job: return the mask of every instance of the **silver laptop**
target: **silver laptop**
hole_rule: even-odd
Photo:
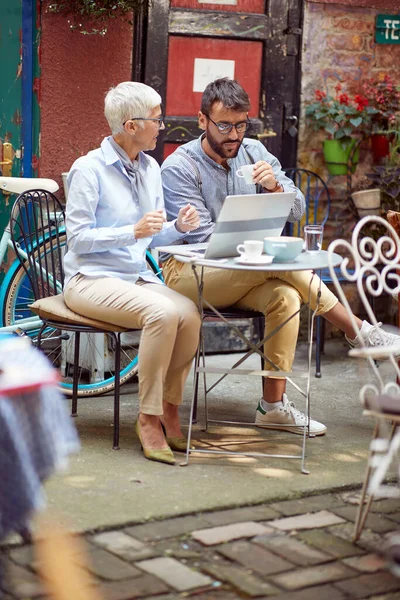
[[[245,240],[261,240],[265,237],[273,237],[280,236],[288,218],[296,196],[295,192],[274,193],[227,196],[225,200],[208,243],[186,244],[180,245],[182,256],[199,256],[209,259],[213,259],[237,256],[236,247]],[[160,247],[159,251],[166,251],[168,247]]]
[[[295,192],[276,193],[247,195],[237,195],[227,196],[220,213],[204,254],[205,259],[238,256],[237,246],[245,240],[261,240],[265,237],[275,237],[280,236],[288,218],[296,196]]]

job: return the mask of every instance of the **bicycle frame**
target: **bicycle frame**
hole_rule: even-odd
[[[27,253],[23,243],[17,244],[15,248],[11,238],[11,226],[10,222],[5,229],[0,239],[0,265],[5,264],[6,254],[9,249],[17,252],[17,257],[11,264],[6,273],[0,289],[0,318],[4,326],[0,328],[0,333],[12,333],[20,335],[27,334],[33,341],[42,324],[42,320],[37,315],[28,316],[29,310],[30,296],[24,298],[23,304],[15,304],[15,298],[11,299],[16,291],[15,285],[19,285],[24,268],[21,261],[27,260]],[[100,334],[87,334],[86,346],[90,349],[82,355],[82,368],[91,373],[89,386],[87,391],[86,384],[82,384],[81,395],[97,393],[91,384],[104,383],[100,388],[112,386],[112,378],[105,377],[105,366],[109,365],[108,346],[104,336]],[[45,179],[46,186],[42,184],[42,179],[29,180],[29,186],[23,186],[24,179],[0,177],[0,190],[6,189],[3,183],[5,179],[8,186],[7,190],[17,193],[42,190],[54,191],[59,188],[56,183]],[[49,228],[44,231],[42,237],[31,243],[36,245],[33,250],[39,249],[40,253],[46,252],[46,240],[50,240],[53,235],[61,236],[65,245],[65,227],[56,214],[54,220],[49,223]],[[154,257],[147,250],[146,259],[150,269],[162,280],[162,271]],[[72,362],[67,346],[62,342],[60,371],[62,371],[67,364]],[[135,360],[131,364],[127,363],[124,369],[128,375],[133,368]],[[61,294],[62,288],[60,283],[56,284],[56,288]],[[7,322],[13,322],[13,318],[17,321],[12,325],[6,325]],[[37,263],[37,270],[44,268]],[[110,389],[109,387],[99,393],[104,393]],[[49,184],[53,184],[53,188],[48,190]],[[82,349],[85,344],[80,344]],[[107,372],[111,370],[107,368]]]

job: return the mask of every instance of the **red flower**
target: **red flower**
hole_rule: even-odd
[[[321,101],[326,97],[326,93],[320,90],[316,90],[315,93],[316,100]]]
[[[339,100],[340,104],[350,105],[349,104],[350,100],[348,95],[344,93],[339,96]]]
[[[369,102],[367,98],[366,97],[359,94],[356,94],[354,98],[357,105],[357,110],[361,112],[368,106]]]
[[[339,83],[335,86],[335,90],[338,94],[341,91],[342,87],[343,86]]]

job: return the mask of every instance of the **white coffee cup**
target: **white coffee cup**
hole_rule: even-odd
[[[248,165],[244,165],[241,167],[236,171],[236,175],[240,178],[244,178],[246,184],[254,184],[253,177],[254,164],[250,164]]]
[[[237,245],[237,251],[240,255],[244,257],[251,258],[257,257],[262,255],[263,249],[263,241],[251,240],[247,240],[242,244]]]

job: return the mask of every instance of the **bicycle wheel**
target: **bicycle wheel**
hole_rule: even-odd
[[[78,390],[78,396],[91,396],[103,394],[112,391],[115,385],[114,368],[114,339],[108,334],[82,334],[81,339],[80,364]],[[33,315],[28,306],[34,301],[29,279],[18,259],[12,265],[3,284],[0,300],[2,304],[2,326],[13,325],[24,319],[31,319]],[[74,334],[48,328],[42,336],[42,348],[48,356],[52,363],[59,369],[61,376],[61,389],[68,395],[72,395],[72,371],[71,366],[73,358]],[[140,340],[140,332],[122,334],[120,379],[121,385],[137,374],[138,366],[138,351]],[[147,259],[148,266],[162,279],[161,272],[157,263],[148,252]],[[26,332],[35,341],[40,325],[39,323]],[[41,247],[42,252],[47,251],[44,243]],[[65,235],[62,239],[62,246],[66,243]]]

